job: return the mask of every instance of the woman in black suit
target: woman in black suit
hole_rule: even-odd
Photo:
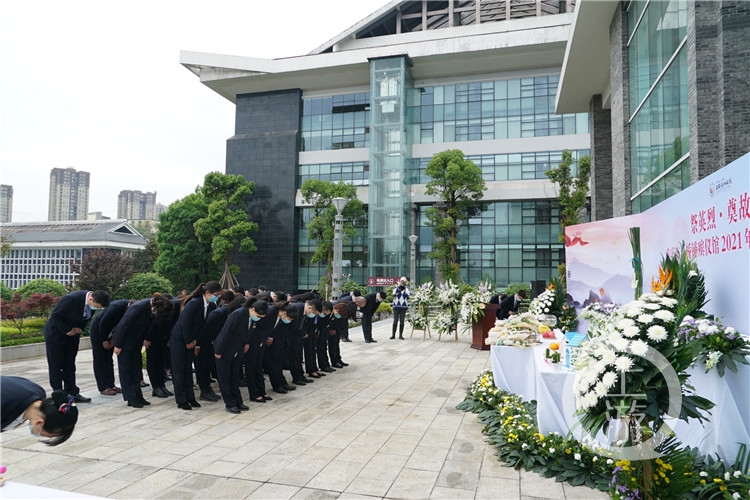
[[[199,285],[192,293],[181,300],[181,313],[170,335],[170,350],[175,399],[178,407],[184,410],[192,410],[192,408],[201,406],[196,400],[193,388],[192,368],[194,357],[194,349],[197,343],[198,336],[205,323],[208,313],[215,308],[215,304],[222,288],[217,281],[211,281]]]
[[[150,404],[143,396],[140,383],[142,376],[142,364],[141,349],[144,345],[145,337],[151,326],[152,322],[161,323],[168,322],[172,312],[172,302],[168,296],[157,293],[153,297],[136,302],[129,307],[113,332],[114,350],[118,357],[118,365],[123,398],[130,407],[139,408]]]
[[[247,301],[244,307],[236,310],[229,315],[214,343],[214,355],[216,359],[219,388],[226,406],[226,412],[235,413],[250,409],[243,402],[239,386],[240,378],[240,368],[245,354],[249,352],[251,343],[257,341],[254,331],[258,321],[268,313],[268,305],[265,301],[252,298]]]
[[[211,385],[211,374],[215,369],[215,361],[213,343],[227,320],[229,314],[242,306],[245,302],[244,295],[235,300],[235,294],[230,290],[223,290],[218,301],[219,306],[209,313],[204,326],[199,335],[197,346],[200,346],[195,365],[197,383],[200,389],[200,399],[213,402],[222,399],[213,392]]]

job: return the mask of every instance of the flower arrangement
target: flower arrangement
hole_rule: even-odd
[[[468,324],[479,321],[484,315],[485,304],[488,303],[492,295],[493,285],[488,281],[486,282],[482,281],[477,285],[476,289],[467,292],[461,297],[460,318],[463,323]]]
[[[576,313],[575,308],[567,306],[567,299],[564,284],[560,278],[553,278],[545,291],[540,294],[531,301],[527,311],[537,316],[550,314],[556,316],[558,320],[555,326],[564,331],[574,331],[577,325]]]
[[[485,343],[518,347],[521,348],[530,347],[538,344],[538,335],[539,329],[542,325],[532,313],[527,313],[512,315],[507,320],[497,320],[494,327],[489,330]]]
[[[683,384],[689,376],[684,372],[691,365],[694,355],[694,347],[689,344],[675,344],[677,317],[675,313],[678,304],[676,299],[655,294],[644,294],[637,300],[632,301],[614,312],[607,323],[586,342],[581,347],[575,365],[577,370],[574,387],[577,405],[583,427],[593,435],[600,430],[607,431],[610,420],[628,419],[636,415],[643,415],[642,423],[647,436],[650,423],[653,430],[661,427],[662,419],[669,407],[668,382],[648,357],[651,348],[666,356]],[[703,412],[713,407],[712,403],[683,387],[681,419],[693,418],[704,419]],[[626,390],[616,390],[615,385]]]
[[[550,314],[551,312],[551,308],[555,299],[555,293],[554,288],[550,286],[542,293],[533,299],[531,301],[528,312],[536,316]]]
[[[428,317],[429,313],[429,309],[435,299],[435,290],[432,282],[428,282],[421,285],[411,292],[409,299],[409,309],[407,310],[406,319],[415,329],[425,329],[429,323]]]
[[[660,458],[636,462],[614,457],[610,451],[593,448],[570,437],[564,437],[557,433],[541,434],[535,421],[536,406],[515,395],[499,389],[495,386],[491,370],[486,370],[479,375],[468,389],[466,398],[456,407],[460,410],[474,412],[485,424],[484,433],[488,435],[488,440],[498,448],[497,455],[506,465],[537,472],[546,477],[556,477],[558,481],[566,481],[575,486],[584,485],[604,491],[609,491],[612,498],[621,500],[674,499],[688,499],[693,500],[714,498],[731,499],[749,498],[750,492],[750,456],[745,445],[741,445],[734,464],[730,466],[710,456],[698,455],[695,450],[680,448],[675,438],[669,438],[659,445]],[[642,489],[641,480],[647,473],[649,478],[649,490]]]
[[[723,376],[727,368],[733,372],[737,373],[737,364],[749,364],[747,357],[750,353],[750,342],[740,334],[732,327],[724,327],[719,320],[705,319],[696,319],[691,316],[686,316],[680,323],[675,342],[682,343],[692,342],[698,344],[700,349],[696,362],[704,364],[706,373],[715,367],[719,376]]]
[[[459,297],[460,293],[459,288],[450,279],[448,281],[440,284],[437,289],[437,303],[441,310],[435,318],[432,323],[433,328],[440,334],[448,334],[456,330],[459,318],[458,313],[460,305]]]
[[[619,307],[618,305],[611,303],[594,302],[583,309],[579,316],[584,319],[597,331],[601,331],[609,321],[611,316]]]

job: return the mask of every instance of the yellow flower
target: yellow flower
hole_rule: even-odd
[[[716,483],[720,483],[719,484],[723,483],[723,480],[720,478],[715,478],[712,480]]]
[[[720,485],[720,490],[722,491],[726,491],[728,488],[727,487],[722,485],[721,487]]]
[[[535,433],[534,435],[534,439],[535,438],[539,437],[538,438],[539,441],[544,441],[545,437],[543,435],[539,433]]]

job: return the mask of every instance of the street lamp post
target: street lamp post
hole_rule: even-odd
[[[412,283],[416,282],[416,243],[418,239],[418,235],[411,235],[408,237],[411,244],[410,249],[410,279]]]
[[[332,274],[332,302],[339,299],[341,292],[342,264],[343,219],[342,212],[347,203],[346,199],[341,197],[333,198],[332,202],[337,212],[335,217],[334,234],[334,240]]]

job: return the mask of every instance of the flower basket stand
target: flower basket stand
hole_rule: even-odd
[[[422,331],[423,333],[423,339],[426,339],[427,335],[431,338],[429,323],[427,323],[424,328],[416,328],[412,325],[411,329],[410,338],[413,338],[414,331]]]
[[[458,325],[456,325],[453,330],[453,331],[455,338],[455,342],[458,342]],[[440,341],[441,340],[442,332],[439,332],[438,341]]]
[[[496,319],[496,311],[500,308],[499,304],[485,304],[484,315],[471,325],[472,331],[472,341],[471,348],[479,350],[490,350],[491,346],[486,344],[485,340],[488,336],[489,330],[494,327]]]

